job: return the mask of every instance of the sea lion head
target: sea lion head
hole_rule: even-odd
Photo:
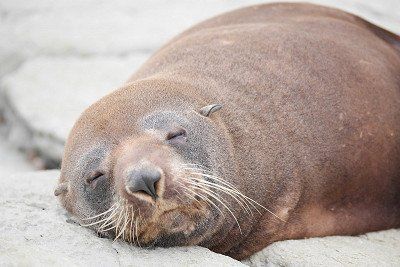
[[[55,193],[60,198],[62,205],[84,225],[92,228],[102,234],[142,245],[166,246],[199,244],[216,232],[225,224],[234,222],[228,218],[222,219],[227,209],[231,213],[235,212],[234,198],[222,200],[219,192],[226,191],[230,195],[235,194],[235,187],[221,177],[230,177],[235,171],[231,140],[217,111],[222,107],[218,104],[206,103],[203,99],[197,98],[194,89],[182,84],[163,80],[143,80],[128,85],[103,98],[88,108],[81,116],[74,126],[67,141],[63,158],[60,181]]]

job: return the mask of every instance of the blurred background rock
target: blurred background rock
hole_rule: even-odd
[[[244,6],[274,1],[233,0],[229,1],[169,0],[132,1],[128,0],[106,1],[85,0],[81,1],[62,0],[54,1],[30,0],[1,0],[0,6],[0,171],[54,168],[59,166],[65,139],[75,120],[86,107],[104,95],[120,86],[155,50],[175,35],[196,23],[220,13]],[[378,25],[394,32],[400,33],[400,0],[316,0],[308,2],[317,3],[339,8],[356,14]]]

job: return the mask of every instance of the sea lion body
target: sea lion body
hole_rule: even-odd
[[[152,56],[122,88],[103,98],[85,111],[72,130],[64,154],[60,183],[65,189],[61,195],[62,204],[80,219],[104,212],[113,205],[117,196],[142,212],[142,227],[135,236],[147,245],[201,245],[241,260],[277,240],[332,235],[351,235],[400,226],[400,38],[355,16],[338,10],[307,4],[267,4],[240,9],[211,19],[197,25],[173,39]],[[212,200],[224,215],[209,203],[201,205],[196,202],[207,202],[197,196],[198,201],[189,199],[178,185],[190,188],[180,167],[182,163],[205,167],[254,201],[244,204],[229,195],[229,187],[223,192],[208,188],[213,196],[203,192],[203,196]],[[159,198],[129,191],[125,185],[130,178],[127,169],[136,171],[138,163],[144,170],[157,169],[161,174],[155,189]],[[82,181],[97,168],[107,179],[94,192]],[[215,102],[224,106],[220,111],[203,116],[195,113],[202,107]],[[216,200],[215,196],[223,198],[230,211]],[[205,179],[212,185],[215,181]]]

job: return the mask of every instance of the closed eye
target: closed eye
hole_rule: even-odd
[[[104,175],[102,172],[96,171],[94,172],[87,178],[86,177],[86,182],[87,184],[91,184],[96,180]]]
[[[181,128],[177,129],[176,129],[168,133],[166,137],[166,140],[181,139],[179,138],[183,139],[186,138],[187,134],[185,129]]]

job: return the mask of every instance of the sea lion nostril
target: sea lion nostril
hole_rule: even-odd
[[[155,200],[158,196],[156,192],[156,184],[161,178],[161,174],[158,170],[154,169],[142,169],[140,170],[135,170],[131,172],[127,178],[126,185],[127,189],[132,193],[141,192],[145,193],[149,195]]]

